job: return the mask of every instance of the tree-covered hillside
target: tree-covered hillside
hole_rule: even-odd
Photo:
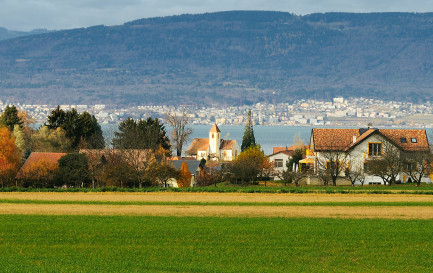
[[[433,99],[433,13],[370,13],[366,14],[336,13],[315,14],[299,16],[281,12],[246,11],[234,11],[192,15],[188,15],[143,19],[112,27],[101,26],[61,31],[0,41],[0,95],[4,98],[31,103],[41,103],[170,104],[247,104],[261,101],[276,102],[304,98],[324,99],[339,95],[373,97],[400,100],[421,101]]]

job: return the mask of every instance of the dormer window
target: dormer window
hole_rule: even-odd
[[[405,137],[401,137],[400,140],[401,143],[407,143],[407,139]]]
[[[417,138],[411,138],[411,142],[413,143],[417,143]]]

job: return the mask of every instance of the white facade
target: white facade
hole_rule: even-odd
[[[270,162],[272,162],[274,167],[274,170],[278,172],[286,171],[288,169],[286,165],[290,161],[291,157],[291,156],[283,152],[279,152],[268,156]]]
[[[369,144],[379,144],[382,150],[388,145],[392,145],[397,148],[397,146],[379,135],[373,134],[368,137],[364,139],[354,147],[342,153],[346,153],[347,159],[350,164],[350,168],[362,171],[365,175],[365,185],[384,184],[383,180],[380,177],[368,174],[364,168],[366,165],[365,163],[374,158],[380,157],[380,155],[377,156],[373,155],[369,155]],[[326,162],[326,157],[323,152],[317,151],[319,152],[315,152],[315,157],[314,172],[316,173],[319,167],[318,162]],[[396,180],[399,180],[404,183],[408,181],[409,176],[405,172],[401,171],[396,178]],[[421,181],[427,183],[432,183],[432,179],[428,176],[424,176]],[[310,146],[312,147],[314,146],[313,139],[312,137],[311,140]],[[356,137],[354,136],[353,142],[356,143]],[[344,176],[344,170],[339,176]],[[361,184],[359,181],[354,184]],[[382,154],[382,151],[379,153]]]

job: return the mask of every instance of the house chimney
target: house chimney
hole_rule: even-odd
[[[353,134],[353,144],[355,144],[357,139],[356,134]]]

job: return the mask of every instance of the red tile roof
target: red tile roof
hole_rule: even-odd
[[[67,154],[65,153],[54,153],[36,152],[32,152],[26,161],[18,172],[16,176],[17,179],[22,179],[27,177],[27,174],[34,164],[38,164],[41,160],[45,161],[49,163],[53,163],[58,164],[58,160],[65,155]]]
[[[312,135],[315,152],[316,151],[337,150],[346,151],[356,146],[370,136],[374,134],[380,134],[404,151],[429,151],[428,139],[427,138],[426,131],[421,129],[370,129],[366,130],[358,129],[342,129],[314,128],[312,131]],[[401,143],[401,138],[406,138],[406,142]],[[412,139],[417,139],[413,143]],[[354,141],[354,136],[356,137],[355,142]]]
[[[233,148],[234,143],[236,143],[236,140],[221,140],[220,146],[220,150],[228,150]]]
[[[280,153],[282,153],[291,157],[295,154],[295,150],[283,150],[275,152],[272,154],[268,156],[270,156]]]
[[[209,145],[209,139],[207,138],[194,138],[190,146],[186,152],[186,154],[190,155],[197,154],[198,151],[205,151],[208,149]]]
[[[296,150],[297,147],[294,145],[292,145],[288,147],[287,146],[285,147],[273,147],[273,154],[275,154],[281,151],[287,150],[292,151]],[[304,145],[304,148],[307,149],[308,149],[308,145]]]

